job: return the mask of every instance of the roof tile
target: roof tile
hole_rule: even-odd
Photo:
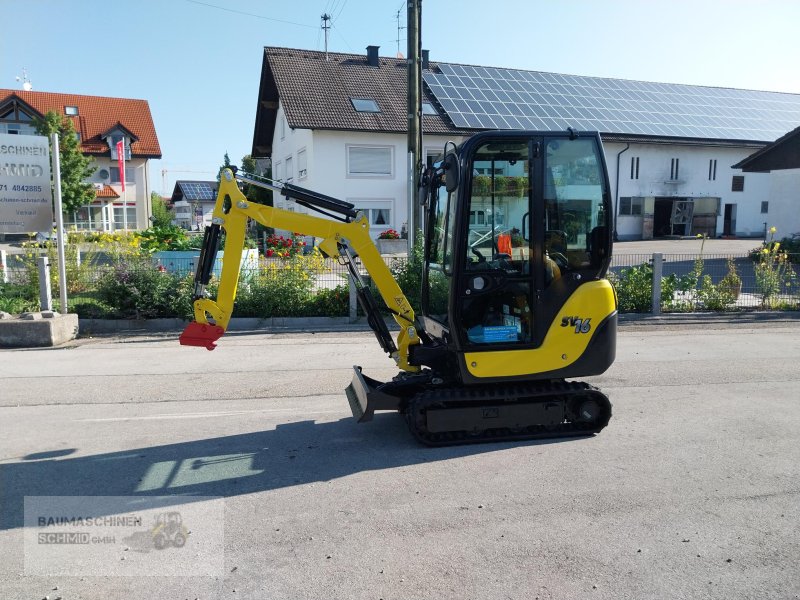
[[[99,136],[120,123],[139,139],[131,143],[131,153],[132,157],[161,158],[161,151],[148,102],[144,100],[18,90],[0,89],[0,104],[15,96],[43,115],[49,111],[55,111],[64,116],[66,106],[77,106],[79,116],[69,117],[80,134],[82,151],[86,154],[104,155],[109,153],[108,143]]]

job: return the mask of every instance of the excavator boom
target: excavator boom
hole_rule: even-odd
[[[180,338],[181,345],[198,346],[213,350],[229,324],[235,300],[248,219],[252,219],[264,226],[298,232],[320,238],[319,248],[326,256],[337,256],[347,266],[363,310],[383,349],[394,359],[401,370],[415,372],[420,368],[409,363],[409,347],[419,343],[414,311],[383,260],[369,234],[369,227],[366,217],[355,210],[352,204],[293,185],[263,182],[249,177],[235,175],[231,169],[224,169],[222,173],[211,225],[207,227],[195,278],[194,321],[190,322]],[[240,190],[237,181],[272,189],[308,208],[335,217],[326,218],[298,213],[249,201]],[[354,257],[359,257],[400,329],[396,339],[392,338],[370,289],[363,281]],[[205,287],[210,280],[222,229],[226,233],[225,256],[216,299],[205,298]]]

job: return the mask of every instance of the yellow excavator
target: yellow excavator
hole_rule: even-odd
[[[564,132],[489,131],[476,134],[458,146],[448,141],[441,157],[424,171],[419,196],[425,207],[424,262],[420,316],[416,314],[381,257],[371,235],[367,217],[352,204],[287,183],[262,180],[223,169],[211,226],[207,226],[195,280],[194,319],[180,336],[180,344],[213,348],[229,324],[236,294],[242,250],[248,221],[319,238],[319,250],[347,267],[360,304],[383,350],[395,360],[400,373],[385,383],[366,376],[357,365],[345,395],[358,422],[371,421],[375,411],[400,411],[416,439],[429,446],[597,434],[611,418],[611,403],[596,387],[569,379],[603,373],[615,359],[618,299],[605,276],[611,259],[611,207],[607,172],[600,135],[570,130]],[[240,182],[269,188],[322,217],[249,202],[238,187]],[[215,301],[206,294],[223,228],[226,234],[224,262]],[[400,332],[393,338],[370,286],[365,283],[362,270],[367,272]]]

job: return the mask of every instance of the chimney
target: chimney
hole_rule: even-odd
[[[378,56],[379,46],[370,45],[366,47],[367,53],[367,65],[375,67],[379,67],[379,60]]]
[[[422,63],[421,67],[424,71],[429,69],[429,50],[423,49],[421,51],[421,63]]]

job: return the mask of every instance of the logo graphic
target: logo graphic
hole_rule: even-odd
[[[177,511],[159,513],[154,519],[153,526],[147,531],[138,531],[122,540],[133,549],[142,552],[149,552],[151,548],[162,550],[170,546],[181,549],[186,543],[189,533],[183,522],[181,513]]]
[[[591,318],[583,318],[576,316],[571,317],[563,317],[561,323],[561,327],[575,327],[575,333],[587,334],[591,329],[591,323],[590,325]]]

